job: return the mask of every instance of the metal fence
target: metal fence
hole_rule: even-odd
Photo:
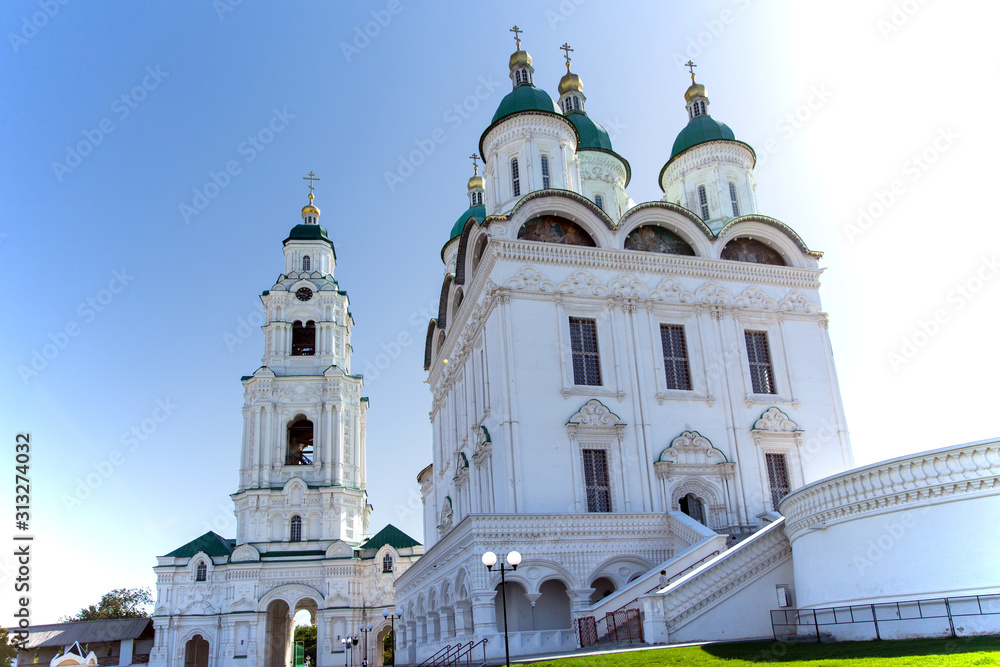
[[[981,595],[937,598],[811,609],[780,609],[771,611],[771,621],[774,638],[810,638],[822,643],[824,632],[835,640],[835,634],[850,639],[878,639],[911,636],[928,636],[948,634],[957,638],[956,620],[974,617],[1000,616],[1000,594]],[[960,625],[959,630],[969,635]]]

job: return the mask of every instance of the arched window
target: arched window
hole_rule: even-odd
[[[741,237],[729,241],[720,254],[721,259],[783,266],[787,265],[781,254],[769,246],[755,239]]]
[[[738,217],[740,214],[736,187],[735,183],[730,181],[728,185],[729,185],[729,192],[731,200],[733,215],[734,217]]]
[[[393,564],[394,566],[392,555],[387,553],[383,556],[382,563],[382,572],[385,573],[393,572]]]
[[[472,199],[473,205],[483,205],[483,193],[479,192],[474,192]]]
[[[308,255],[303,258],[303,271],[311,271],[311,259]]]
[[[598,207],[602,210],[604,210],[604,203],[603,196],[601,195],[595,195],[595,202]]]
[[[201,559],[196,566],[196,574],[195,581],[206,581],[207,577],[207,568],[206,563]]]
[[[293,323],[292,338],[292,356],[311,356],[315,354],[315,344],[316,334],[315,323],[309,320],[304,326],[300,320]]]
[[[287,447],[285,465],[311,465],[313,454],[313,422],[301,416],[289,425],[287,431]]]
[[[548,189],[550,186],[549,161],[547,156],[543,155],[541,157],[541,163],[542,183],[543,189]]]
[[[575,110],[580,110],[580,101],[578,97],[574,96],[573,98],[572,96],[573,108]]]
[[[701,213],[702,220],[709,220],[709,211],[706,188],[704,185],[698,187],[698,194]]]
[[[289,540],[292,542],[300,542],[302,539],[302,518],[298,515],[292,515],[290,522],[290,529]]]
[[[515,157],[511,162],[511,166],[512,186],[513,196],[520,196],[520,184],[518,160]]]

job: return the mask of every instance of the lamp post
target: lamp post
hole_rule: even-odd
[[[348,663],[348,645],[350,642],[350,637],[342,637],[338,634],[338,640],[342,644],[344,648],[345,658],[345,667],[347,667]]]
[[[391,631],[393,643],[392,645],[393,649],[393,664],[395,664],[396,646],[397,646],[395,630],[394,629],[394,621],[397,617],[402,621],[402,608],[397,607],[394,614],[391,614],[389,609],[383,609],[382,612],[383,618],[391,620]]]
[[[505,651],[506,665],[509,667],[510,663],[509,658],[509,647],[505,585],[505,563],[500,561],[501,585],[504,625]],[[497,555],[492,551],[488,551],[482,555],[482,561],[489,571],[492,571],[493,566],[497,563],[498,559]],[[506,563],[509,564],[512,571],[516,569],[521,560],[521,554],[516,551],[510,551],[506,557]]]
[[[362,624],[359,627],[359,631],[363,634],[364,638],[363,649],[364,653],[363,654],[364,656],[362,660],[362,667],[367,667],[368,645],[368,634],[373,630],[373,625],[369,624],[366,626]]]
[[[353,656],[352,647],[358,643],[358,635],[344,637],[338,636],[338,640],[344,645],[345,657],[345,667],[348,667],[348,656],[350,656],[351,662],[353,665]]]

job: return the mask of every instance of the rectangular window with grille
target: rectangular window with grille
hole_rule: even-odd
[[[782,454],[765,453],[770,493],[771,493],[772,509],[776,510],[781,499],[790,492],[790,486],[786,456]]]
[[[607,452],[602,449],[582,449],[585,487],[588,512],[611,512],[609,477],[607,462]]]
[[[731,199],[733,213],[734,217],[739,217],[740,214],[739,209],[737,194],[735,183],[729,181],[729,191]]]
[[[660,328],[667,387],[668,389],[685,390],[691,390],[691,379],[684,326],[679,325],[661,324]]]
[[[541,158],[541,163],[542,181],[543,189],[549,189],[550,185],[550,181],[549,164],[548,157],[543,155]]]
[[[518,161],[515,157],[511,162],[512,186],[513,196],[520,196],[520,182]]]
[[[569,317],[573,364],[574,384],[600,386],[602,383],[598,345],[595,319]]]
[[[745,331],[745,338],[753,393],[762,394],[773,394],[777,393],[775,384],[773,367],[770,354],[767,333],[762,331]]]

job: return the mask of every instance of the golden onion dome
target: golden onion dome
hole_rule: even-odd
[[[705,97],[707,98],[705,86],[697,83],[693,83],[687,90],[685,94],[685,101],[690,102],[695,97]]]
[[[532,58],[526,51],[519,49],[510,56],[509,67],[512,69],[519,65],[530,66],[532,65]]]
[[[315,205],[309,204],[302,208],[302,214],[304,215],[309,214],[313,214],[319,217],[320,211]]]
[[[484,189],[484,180],[482,176],[477,174],[469,179],[468,184],[468,188],[470,191],[476,188]]]
[[[562,95],[572,91],[578,92],[582,92],[583,85],[579,76],[571,72],[567,72],[560,80],[558,88],[559,94]]]

